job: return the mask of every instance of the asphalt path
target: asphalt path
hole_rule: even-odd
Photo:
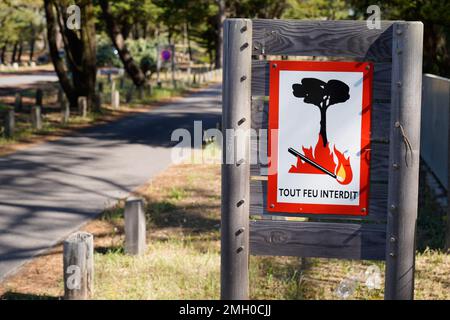
[[[171,134],[175,129],[184,128],[192,132],[194,127],[194,121],[202,121],[203,129],[215,127],[221,116],[221,87],[215,85],[174,102],[146,112],[124,118],[115,122],[87,129],[55,141],[43,143],[5,157],[0,157],[0,281],[34,256],[43,252],[63,239],[90,219],[94,218],[106,207],[125,197],[132,191],[171,165],[172,148],[177,142],[171,142]]]

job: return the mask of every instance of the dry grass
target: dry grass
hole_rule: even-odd
[[[95,299],[218,299],[220,287],[220,166],[216,164],[181,164],[171,168],[140,189],[139,193],[147,199],[146,211],[148,223],[148,249],[146,254],[140,257],[131,257],[123,254],[123,202],[105,211],[102,217],[86,225],[85,230],[95,235]],[[348,299],[383,299],[383,274],[384,264],[380,262],[339,260],[333,259],[304,259],[280,257],[251,257],[250,269],[251,299],[343,299],[336,291],[345,284],[353,288]],[[61,245],[45,255],[35,259],[0,286],[0,296],[6,299],[21,299],[57,298],[63,295]],[[450,256],[436,251],[426,251],[417,255],[416,299],[450,299]],[[380,289],[368,289],[365,283],[367,279],[366,270],[375,266],[381,270]]]

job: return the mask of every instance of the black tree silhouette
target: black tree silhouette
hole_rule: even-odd
[[[325,148],[328,143],[326,128],[326,113],[328,108],[333,105],[347,101],[350,98],[348,85],[341,81],[337,80],[329,80],[327,83],[318,79],[312,78],[303,78],[300,84],[295,84],[292,86],[293,90],[293,95],[298,98],[304,98],[304,102],[319,107],[321,116],[320,127],[320,134],[322,138],[324,146]]]

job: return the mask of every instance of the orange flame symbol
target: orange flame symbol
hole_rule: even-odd
[[[312,147],[308,148],[302,147],[304,153],[304,157],[310,160],[316,166],[314,166],[300,158],[297,159],[297,164],[291,166],[289,173],[323,174],[328,174],[335,178],[338,183],[345,185],[350,184],[353,178],[353,174],[350,162],[350,157],[346,158],[342,152],[340,152],[334,145],[334,154],[330,150],[329,143],[324,147],[321,135],[319,135],[318,141],[314,149],[314,153]],[[337,164],[335,163],[334,156],[335,154],[337,158]],[[319,167],[324,169],[317,168]]]

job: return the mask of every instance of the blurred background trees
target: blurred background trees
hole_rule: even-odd
[[[383,1],[361,0],[126,0],[88,0],[94,7],[96,33],[98,66],[123,66],[138,87],[155,71],[157,56],[156,45],[176,44],[178,52],[186,55],[192,63],[206,63],[212,68],[222,67],[222,24],[226,17],[301,19],[367,19],[366,9],[369,5],[378,4],[381,9],[382,20],[420,20],[425,24],[424,51],[424,71],[450,77],[450,1],[434,0],[397,0]],[[0,58],[3,63],[24,62],[37,59],[36,44],[39,52],[46,49],[44,32],[45,25],[43,0],[1,0],[0,5]],[[84,3],[85,1],[54,1],[60,3]],[[57,47],[64,49],[61,41]]]

